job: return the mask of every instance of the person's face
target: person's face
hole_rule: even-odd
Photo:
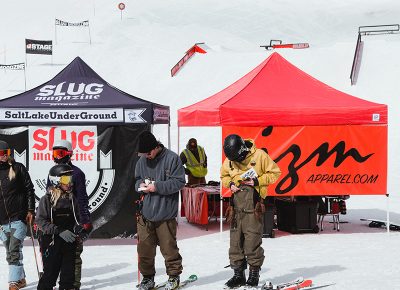
[[[7,161],[10,154],[10,149],[6,149],[4,150],[0,150],[0,162],[5,162]]]
[[[157,147],[150,151],[146,153],[145,154],[146,159],[147,159],[151,160],[155,158],[158,152],[158,145]]]

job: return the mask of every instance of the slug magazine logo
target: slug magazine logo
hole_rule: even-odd
[[[48,171],[55,164],[52,155],[52,150],[55,140],[64,139],[72,142],[73,154],[71,158],[72,163],[78,167],[85,173],[86,181],[86,189],[89,196],[89,204],[90,212],[95,211],[107,198],[112,188],[114,182],[115,172],[112,166],[112,151],[104,153],[100,150],[98,154],[97,145],[97,130],[96,126],[73,127],[72,126],[54,127],[47,127],[29,126],[29,171],[33,182],[35,186],[35,191],[37,200],[46,193]],[[18,157],[23,160],[27,157]]]
[[[46,85],[40,88],[34,99],[34,101],[44,104],[57,106],[62,105],[81,104],[93,102],[99,100],[103,91],[104,84],[96,83],[71,83],[62,82],[56,85]]]

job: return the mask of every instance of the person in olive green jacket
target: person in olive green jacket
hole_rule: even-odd
[[[188,142],[185,149],[181,152],[180,157],[183,165],[185,165],[185,173],[188,177],[188,181],[187,184],[191,185],[202,184],[206,183],[205,175],[206,176],[208,172],[207,167],[207,157],[205,151],[203,147],[197,144],[197,140],[195,138],[191,138]]]
[[[254,287],[258,285],[259,281],[259,273],[264,260],[264,251],[261,246],[262,242],[263,226],[263,215],[265,211],[264,199],[267,195],[268,185],[274,183],[279,178],[281,171],[277,165],[265,151],[261,149],[257,149],[252,140],[243,140],[239,135],[231,134],[226,137],[224,141],[224,152],[226,157],[221,168],[221,180],[223,186],[230,189],[232,193],[231,204],[228,208],[226,213],[227,221],[231,223],[229,256],[231,268],[234,270],[234,276],[226,282],[226,286],[230,288],[234,288],[246,285]],[[249,276],[246,282],[245,270],[249,264]]]

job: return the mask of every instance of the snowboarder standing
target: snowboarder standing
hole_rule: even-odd
[[[27,232],[27,225],[32,226],[35,216],[35,204],[34,187],[28,172],[24,165],[15,161],[11,156],[11,149],[7,142],[0,140],[0,239],[3,243],[6,250],[6,257],[9,267],[9,290],[15,290],[20,289],[26,286],[25,273],[23,265],[23,256],[22,254],[23,242]]]
[[[221,180],[223,186],[230,189],[232,193],[231,204],[228,208],[226,213],[227,221],[231,223],[229,256],[231,268],[234,270],[234,276],[226,282],[226,286],[230,288],[234,288],[245,285],[254,287],[258,285],[259,281],[259,273],[264,260],[264,251],[261,246],[262,242],[263,226],[263,215],[265,211],[264,200],[267,194],[267,187],[278,179],[281,173],[280,169],[265,151],[257,148],[252,140],[243,140],[239,135],[231,134],[226,137],[224,141],[224,152],[226,157],[221,168]],[[245,270],[249,263],[249,275],[246,282]]]
[[[177,154],[167,149],[159,142],[156,139],[152,133],[148,131],[143,131],[139,137],[139,146],[138,151],[141,156],[136,165],[135,172],[135,190],[142,194],[142,203],[137,225],[138,241],[139,271],[144,276],[139,286],[139,290],[146,290],[154,288],[156,246],[159,245],[162,254],[165,260],[166,271],[169,277],[165,289],[175,289],[179,287],[180,279],[180,275],[182,272],[182,258],[179,252],[176,237],[179,190],[185,185],[185,175],[184,168]]]
[[[36,220],[40,233],[40,245],[43,262],[43,274],[39,280],[37,290],[51,290],[56,284],[57,279],[60,274],[59,289],[64,290],[77,289],[74,287],[75,279],[75,260],[78,236],[75,232],[78,227],[79,212],[78,203],[72,191],[72,179],[73,171],[72,167],[66,164],[59,164],[52,167],[49,172],[49,178],[51,185],[48,189],[47,193],[40,199]]]
[[[52,149],[53,151],[53,159],[56,164],[68,164],[73,169],[72,182],[72,192],[77,200],[79,207],[79,215],[80,219],[79,221],[83,229],[82,234],[85,233],[84,239],[87,239],[93,228],[90,219],[89,205],[88,207],[89,200],[86,189],[86,178],[84,172],[78,167],[72,164],[71,158],[73,153],[72,143],[67,140],[59,139],[54,142]],[[75,281],[74,285],[76,290],[79,290],[81,285],[81,280],[82,262],[81,255],[83,251],[83,240],[78,238],[77,242],[75,262]],[[48,179],[47,187],[52,186]]]

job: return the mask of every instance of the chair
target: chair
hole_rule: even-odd
[[[340,212],[339,199],[336,197],[325,197],[325,203],[324,201],[325,206],[325,210],[319,210],[318,215],[318,223],[320,223],[320,230],[322,231],[324,230],[323,223],[325,216],[332,216],[333,224],[333,229],[339,231],[340,231],[340,221],[339,216]]]

